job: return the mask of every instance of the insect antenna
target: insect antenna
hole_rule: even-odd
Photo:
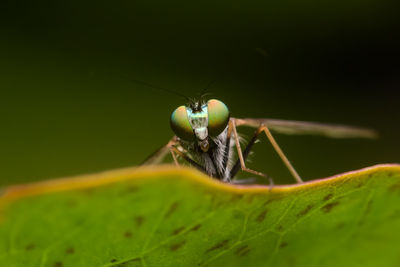
[[[128,81],[134,83],[139,84],[155,89],[167,92],[184,98],[188,101],[190,102],[191,100],[190,98],[183,94],[173,90],[156,85],[145,82],[140,80],[128,78],[126,78]]]
[[[207,92],[215,82],[217,80],[213,79],[215,80],[210,81],[207,85],[198,95],[201,102],[205,102],[205,96],[210,95],[212,94],[209,92]]]

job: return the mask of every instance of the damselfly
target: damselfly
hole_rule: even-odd
[[[309,122],[269,119],[242,118],[242,119],[231,117],[228,107],[221,101],[216,99],[205,100],[201,98],[196,100],[190,100],[187,105],[179,106],[171,115],[170,124],[175,136],[166,144],[148,158],[143,164],[155,164],[161,162],[166,155],[171,154],[175,164],[179,166],[178,157],[210,176],[225,182],[232,182],[236,174],[241,170],[258,176],[269,177],[264,173],[250,169],[246,165],[246,160],[253,146],[261,134],[265,134],[297,183],[302,183],[303,181],[273,137],[271,131],[284,134],[316,134],[333,138],[376,138],[376,132],[369,129],[347,126]],[[254,135],[248,142],[243,151],[241,148],[237,129],[240,125],[256,128]],[[234,147],[236,147],[237,158],[236,163],[232,160],[234,156]]]

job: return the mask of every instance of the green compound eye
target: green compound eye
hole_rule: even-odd
[[[226,127],[229,121],[229,117],[230,117],[228,108],[227,107],[224,103],[220,101],[215,99],[212,99],[207,102],[208,108],[208,132],[210,136],[218,136]]]
[[[178,137],[184,140],[189,141],[193,141],[196,139],[192,128],[190,124],[185,106],[180,106],[172,113],[170,122],[171,128]]]

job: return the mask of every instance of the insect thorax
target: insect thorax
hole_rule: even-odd
[[[234,143],[232,139],[227,145],[227,132],[228,126],[222,133],[216,137],[209,137],[210,147],[207,152],[202,151],[197,142],[191,142],[180,140],[181,146],[188,152],[192,159],[198,162],[203,166],[206,173],[210,176],[218,178],[226,181],[230,179],[228,171],[232,165],[232,149],[227,150],[226,147],[228,144],[231,148]],[[228,164],[224,164],[224,159],[228,159]],[[228,151],[229,155],[225,156],[226,155],[226,151]]]

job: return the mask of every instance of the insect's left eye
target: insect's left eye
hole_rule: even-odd
[[[170,123],[172,129],[176,135],[177,136],[182,139],[188,141],[192,141],[196,139],[192,128],[190,124],[185,106],[180,106],[173,112],[171,116]]]
[[[229,121],[229,117],[230,117],[228,108],[227,107],[224,103],[220,101],[215,99],[212,99],[207,102],[208,110],[208,129],[209,135],[213,136],[217,136],[222,133],[222,132],[226,127]]]

